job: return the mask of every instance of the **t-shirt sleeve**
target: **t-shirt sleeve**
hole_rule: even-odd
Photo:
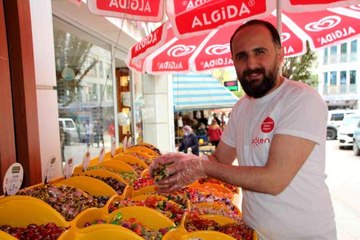
[[[221,136],[221,141],[222,141],[229,146],[235,148],[236,146],[236,140],[235,136],[237,125],[237,120],[240,119],[239,116],[239,106],[240,102],[239,100],[233,108],[230,115],[228,123],[225,128]]]
[[[282,107],[280,111],[283,111],[280,115],[281,117],[278,121],[278,125],[275,134],[286,134],[301,137],[319,143],[326,137],[327,109],[326,104],[316,91],[308,90],[310,89],[304,90],[303,91],[295,92],[289,94],[288,97],[283,98]]]

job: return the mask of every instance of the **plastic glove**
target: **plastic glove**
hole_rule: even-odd
[[[154,167],[158,164],[169,164],[164,171],[168,177],[166,177],[155,184],[158,188],[158,192],[170,192],[178,190],[188,185],[201,178],[207,177],[206,173],[205,175],[204,165],[208,163],[208,161],[204,160],[200,157],[195,155],[190,154],[174,153],[164,155],[157,159],[155,161],[152,167]],[[150,170],[150,174],[151,172],[154,170]]]
[[[160,156],[153,160],[149,167],[149,172],[152,177],[154,177],[154,173],[156,169],[158,169],[162,166],[171,164],[187,156],[185,154],[181,152],[176,152],[174,153],[170,153],[164,154]]]

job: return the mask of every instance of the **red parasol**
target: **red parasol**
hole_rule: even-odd
[[[223,25],[237,24],[241,21],[247,20],[255,17],[258,18],[267,16],[282,4],[281,9],[290,12],[302,12],[322,10],[326,8],[342,6],[347,6],[359,3],[359,0],[276,0],[201,0],[160,0],[156,1],[150,0],[87,0],[90,11],[96,14],[105,16],[116,17],[148,22],[156,22],[165,21],[164,13],[166,12],[167,17],[173,25],[173,31],[178,37],[182,35],[186,36],[204,33]]]
[[[167,22],[151,34],[160,33],[155,37],[148,37],[130,49],[127,62],[129,67],[134,70],[142,72],[154,73],[175,72],[200,71],[223,67],[232,66],[229,45],[229,40],[237,25],[226,26],[212,31],[206,34],[193,36],[190,38],[177,38],[172,26],[170,22]],[[317,49],[332,45],[358,36],[360,32],[360,5],[354,6],[334,8],[326,10],[313,12],[293,13],[284,12],[282,15],[282,42],[287,57],[299,55],[303,54],[306,50],[306,41],[309,41],[311,48]],[[273,14],[263,19],[276,25],[277,17]]]

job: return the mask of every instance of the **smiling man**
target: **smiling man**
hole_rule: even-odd
[[[230,41],[232,56],[238,79],[246,94],[236,104],[215,153],[209,157],[208,161],[203,157],[174,153],[166,154],[156,159],[150,167],[150,172],[161,164],[170,164],[166,170],[169,176],[158,182],[159,191],[167,192],[179,189],[200,178],[211,177],[241,187],[243,192],[242,210],[244,221],[257,231],[260,239],[288,240],[293,239],[336,239],[336,231],[334,213],[328,188],[325,182],[325,155],[327,112],[327,106],[318,93],[308,85],[284,78],[280,73],[281,65],[284,59],[284,53],[278,32],[270,23],[258,20],[252,20],[237,28]],[[231,165],[236,158],[239,166]]]

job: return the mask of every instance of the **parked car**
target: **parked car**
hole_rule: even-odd
[[[337,138],[338,134],[338,129],[342,123],[343,120],[346,115],[360,113],[359,111],[355,110],[340,109],[338,110],[330,110],[328,113],[327,135],[327,139],[330,140],[334,140]]]
[[[360,119],[360,114],[351,114],[346,116],[345,116],[341,125],[338,130],[338,136],[339,148],[342,149],[348,147],[353,147],[353,135],[356,128]]]
[[[78,142],[79,140],[79,138],[76,125],[73,119],[71,118],[59,118],[59,126],[62,126],[65,133],[65,145],[70,145],[72,141],[73,142]]]
[[[353,134],[353,149],[354,155],[359,156],[360,156],[360,120],[357,124],[357,125]]]

